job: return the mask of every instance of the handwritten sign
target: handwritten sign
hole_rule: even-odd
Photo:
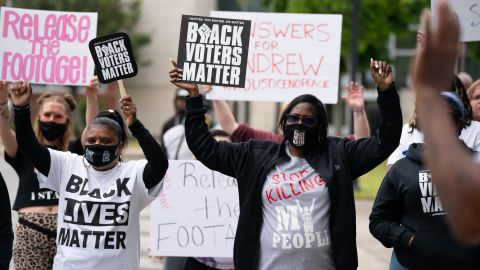
[[[455,13],[460,27],[461,31],[460,41],[464,42],[475,41],[480,41],[480,0],[448,0],[448,3]],[[436,20],[437,12],[438,0],[431,0],[432,14],[432,18],[435,23]]]
[[[118,80],[133,77],[138,73],[137,65],[133,55],[130,39],[128,35],[124,33],[116,33],[96,38],[89,42],[89,48],[95,63],[96,70],[98,75],[99,81],[103,83],[107,83]]]
[[[301,94],[313,94],[326,103],[337,103],[340,62],[341,32],[342,15],[301,14],[258,13],[246,12],[229,12],[211,11],[210,16],[251,20],[250,45],[247,66],[245,88],[221,87],[213,87],[213,91],[207,95],[208,99],[245,100],[258,101],[289,101]]]
[[[250,21],[243,20],[183,15],[182,20],[178,54],[177,64],[183,71],[182,81],[193,82],[204,84],[243,87],[245,83],[245,78],[246,66],[249,44]]]
[[[170,160],[169,168],[164,179],[163,189],[160,195],[151,205],[150,236],[150,246],[151,254],[157,256],[176,256],[215,257],[233,257],[233,246],[239,213],[238,191],[236,179],[211,170],[197,161]]]
[[[94,64],[90,57],[88,42],[96,36],[97,26],[97,13],[63,12],[21,9],[2,7],[0,18],[0,57],[1,61],[0,72],[0,80],[17,81],[22,80],[34,83],[47,84],[76,85],[88,85],[91,77],[94,73]]]

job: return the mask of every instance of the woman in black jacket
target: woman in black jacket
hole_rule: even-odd
[[[355,214],[352,180],[372,169],[384,160],[398,145],[402,123],[401,110],[390,67],[384,62],[371,61],[371,72],[378,86],[378,103],[382,118],[381,126],[370,138],[353,141],[339,138],[327,137],[328,124],[323,104],[313,95],[303,95],[294,99],[284,111],[279,124],[285,136],[284,141],[280,144],[269,141],[252,140],[245,143],[216,142],[211,136],[205,123],[203,101],[195,84],[181,82],[181,70],[175,67],[170,73],[171,83],[190,92],[187,101],[186,133],[187,143],[197,159],[211,169],[236,178],[238,181],[240,212],[234,247],[234,261],[236,270],[269,269],[357,269]]]
[[[467,270],[480,269],[480,247],[469,247],[461,245],[454,240],[445,220],[447,211],[443,206],[433,184],[431,172],[425,168],[422,159],[424,149],[423,144],[411,144],[405,157],[395,163],[385,177],[378,192],[370,217],[370,230],[373,236],[379,240],[385,247],[392,247],[400,264],[409,269],[436,270],[458,269]],[[450,108],[452,117],[455,121],[458,136],[466,124],[465,117],[466,111],[461,99],[453,92],[442,92],[442,96]]]

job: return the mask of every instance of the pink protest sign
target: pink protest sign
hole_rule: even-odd
[[[94,63],[90,55],[88,44],[90,40],[96,37],[97,25],[97,13],[49,11],[22,9],[2,7],[0,18],[0,80],[13,81],[22,80],[40,84],[83,85],[88,85],[90,78],[94,73]]]

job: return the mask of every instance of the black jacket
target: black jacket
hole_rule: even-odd
[[[464,270],[473,269],[480,269],[480,248],[463,246],[455,242],[444,219],[446,213],[433,187],[430,171],[424,169],[421,158],[423,144],[411,144],[406,157],[395,163],[383,181],[377,195],[370,217],[370,231],[385,247],[393,247],[400,263],[410,269],[460,269]],[[415,237],[410,248],[408,246],[409,239],[413,236]]]
[[[374,168],[385,159],[398,146],[402,125],[402,118],[398,95],[394,87],[384,92],[380,92],[377,101],[382,117],[380,127],[371,138],[354,141],[329,137],[323,145],[314,151],[306,159],[312,168],[321,173],[326,181],[331,201],[330,218],[330,230],[336,269],[343,270],[357,269],[356,234],[355,213],[352,180]],[[285,149],[285,141],[281,144],[269,141],[252,140],[245,143],[216,142],[211,136],[206,125],[204,116],[205,110],[202,103],[202,97],[187,98],[186,138],[189,147],[199,161],[211,169],[236,178],[238,182],[240,213],[234,246],[234,254],[235,270],[256,270],[259,256],[260,235],[262,224],[262,209],[261,192],[267,175],[274,165],[281,160],[289,159]]]

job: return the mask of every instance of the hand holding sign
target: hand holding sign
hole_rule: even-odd
[[[14,106],[19,107],[23,107],[29,105],[30,99],[32,95],[32,88],[30,83],[28,82],[16,82],[12,84],[11,96]]]
[[[0,81],[0,105],[6,105],[8,102],[8,89],[9,83],[5,81]]]
[[[127,123],[127,125],[131,125],[132,124],[136,121],[137,117],[136,116],[137,110],[136,106],[133,102],[131,96],[128,95],[124,96],[120,99],[120,107],[122,111],[122,113]]]
[[[109,83],[114,81],[118,81],[121,97],[126,96],[126,94],[122,79],[133,77],[138,73],[136,62],[133,55],[130,40],[127,34],[123,33],[116,33],[96,38],[90,41],[89,45],[90,51],[94,60],[99,81],[103,83]]]
[[[8,82],[2,81],[0,81],[0,117],[1,117],[8,121],[9,117],[8,100],[8,86],[9,86]]]
[[[194,82],[203,84],[244,87],[249,41],[249,37],[251,22],[247,20],[229,19],[220,18],[183,15],[182,20],[177,62],[182,71],[182,80],[186,82]]]
[[[93,76],[90,81],[89,85],[85,87],[86,92],[87,96],[92,96],[92,95],[96,96],[98,93],[98,87],[99,83],[98,78],[97,76]]]
[[[182,70],[178,68],[176,63],[174,60],[170,59],[171,62],[174,68],[169,72],[170,80],[171,83],[180,88],[187,90],[189,93],[190,97],[194,97],[199,95],[199,92],[198,85],[194,83],[182,82],[183,70]]]

